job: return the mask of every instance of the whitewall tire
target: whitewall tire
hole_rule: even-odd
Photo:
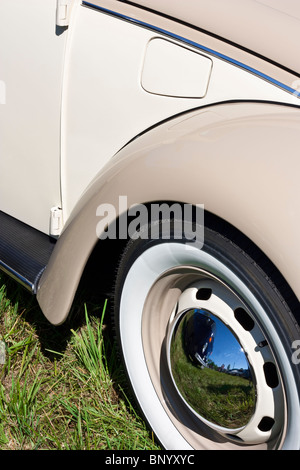
[[[262,448],[267,449],[300,449],[299,369],[291,360],[293,342],[300,337],[296,321],[275,287],[261,268],[243,250],[213,229],[205,229],[204,246],[182,240],[160,238],[153,240],[130,240],[120,263],[116,286],[116,299],[115,322],[121,353],[131,386],[144,417],[164,448],[169,450]]]

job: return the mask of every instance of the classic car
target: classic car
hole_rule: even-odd
[[[122,360],[140,411],[164,449],[300,449],[300,347],[299,312],[300,288],[299,211],[300,59],[299,53],[300,5],[297,0],[124,0],[0,0],[0,268],[34,294],[42,312],[52,325],[60,325],[68,318],[82,275],[96,248],[113,238],[117,255],[112,314]],[[199,343],[201,323],[196,317],[201,311],[202,319],[216,323],[212,343]],[[191,357],[191,351],[203,356],[209,346],[209,357],[204,366]],[[224,373],[232,369],[248,371],[247,377]],[[98,267],[99,287],[105,274],[105,265]]]

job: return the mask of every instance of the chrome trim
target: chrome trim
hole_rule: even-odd
[[[300,92],[290,87],[255,69],[225,55],[186,38],[166,30],[128,16],[94,4],[86,1],[82,1],[82,6],[89,7],[102,12],[119,18],[138,25],[152,30],[156,32],[167,36],[180,41],[188,45],[196,48],[200,50],[232,64],[261,78],[284,90],[298,98],[300,98]]]
[[[34,293],[34,284],[33,284],[24,277],[11,268],[6,264],[2,261],[0,259],[0,270],[2,271],[28,290],[32,293]]]
[[[252,377],[253,371],[248,362],[247,353],[229,327],[208,310],[192,308],[176,316],[170,336],[169,353],[169,361],[170,373],[179,394],[195,416],[204,418],[207,422],[225,428],[230,431],[245,427],[254,415],[256,403],[256,380]]]

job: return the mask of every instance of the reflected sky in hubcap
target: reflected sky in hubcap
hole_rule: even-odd
[[[231,430],[245,426],[249,421],[255,410],[255,389],[251,369],[244,350],[233,332],[216,316],[204,309],[190,309],[177,317],[172,332],[170,347],[170,369],[173,380],[181,396],[191,410],[198,416],[215,425]]]

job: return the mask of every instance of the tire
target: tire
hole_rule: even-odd
[[[163,235],[169,228],[169,221],[164,220],[159,223],[161,227],[160,237],[153,239],[138,238],[129,240],[120,262],[117,277],[115,296],[115,327],[122,357],[131,387],[144,417],[164,448],[168,450],[229,449],[300,449],[299,367],[292,360],[292,343],[300,338],[298,325],[289,308],[268,276],[237,244],[214,229],[205,228],[204,244],[187,242],[186,231],[181,240]]]

